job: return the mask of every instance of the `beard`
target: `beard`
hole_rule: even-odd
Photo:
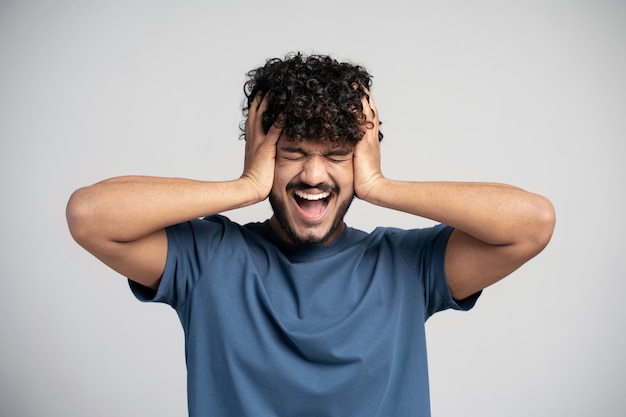
[[[325,244],[343,224],[345,216],[355,196],[354,194],[350,197],[341,202],[335,217],[328,231],[320,237],[313,234],[304,235],[299,235],[289,222],[286,213],[286,203],[279,198],[272,192],[269,194],[269,201],[278,224],[281,229],[291,241],[294,245],[311,246],[316,246]]]

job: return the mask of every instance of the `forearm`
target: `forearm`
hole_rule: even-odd
[[[209,182],[186,179],[133,176],[112,178],[78,190],[70,198],[67,209],[68,224],[73,235],[79,238],[94,239],[94,238],[120,242],[129,242],[139,239],[167,226],[200,217],[252,204],[261,199],[248,180],[244,178],[226,182]]]
[[[368,194],[367,201],[377,205],[413,214],[452,226],[486,243],[493,245],[512,245],[524,240],[538,240],[547,241],[552,232],[554,213],[551,203],[543,197],[509,185],[489,183],[435,182],[406,182],[383,179],[378,187]]]

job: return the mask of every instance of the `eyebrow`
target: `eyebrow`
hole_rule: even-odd
[[[295,153],[306,153],[301,148],[293,146],[284,146],[279,149],[286,152]]]
[[[338,156],[344,156],[348,155],[353,152],[352,151],[344,148],[344,149],[339,148],[339,149],[330,150],[330,151],[325,154],[325,155]]]

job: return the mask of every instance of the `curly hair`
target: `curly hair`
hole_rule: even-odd
[[[353,147],[362,137],[367,123],[361,100],[366,94],[363,88],[370,89],[372,76],[362,67],[345,62],[341,63],[331,57],[323,55],[315,55],[305,56],[300,53],[289,53],[284,59],[276,58],[268,59],[265,65],[247,73],[248,80],[244,85],[245,100],[242,113],[246,117],[255,97],[259,94],[267,97],[267,108],[262,117],[263,130],[267,133],[273,124],[280,126],[287,137],[293,140],[326,140],[338,145]],[[241,126],[242,133],[241,137],[246,138],[243,122]],[[379,141],[384,136],[379,132]]]

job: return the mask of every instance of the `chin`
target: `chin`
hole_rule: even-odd
[[[336,238],[335,234],[340,226],[334,225],[325,233],[321,232],[317,233],[301,234],[296,233],[292,229],[288,227],[287,230],[283,229],[287,235],[294,244],[305,246],[317,246],[329,243]],[[341,226],[343,225],[343,221],[341,221]]]

